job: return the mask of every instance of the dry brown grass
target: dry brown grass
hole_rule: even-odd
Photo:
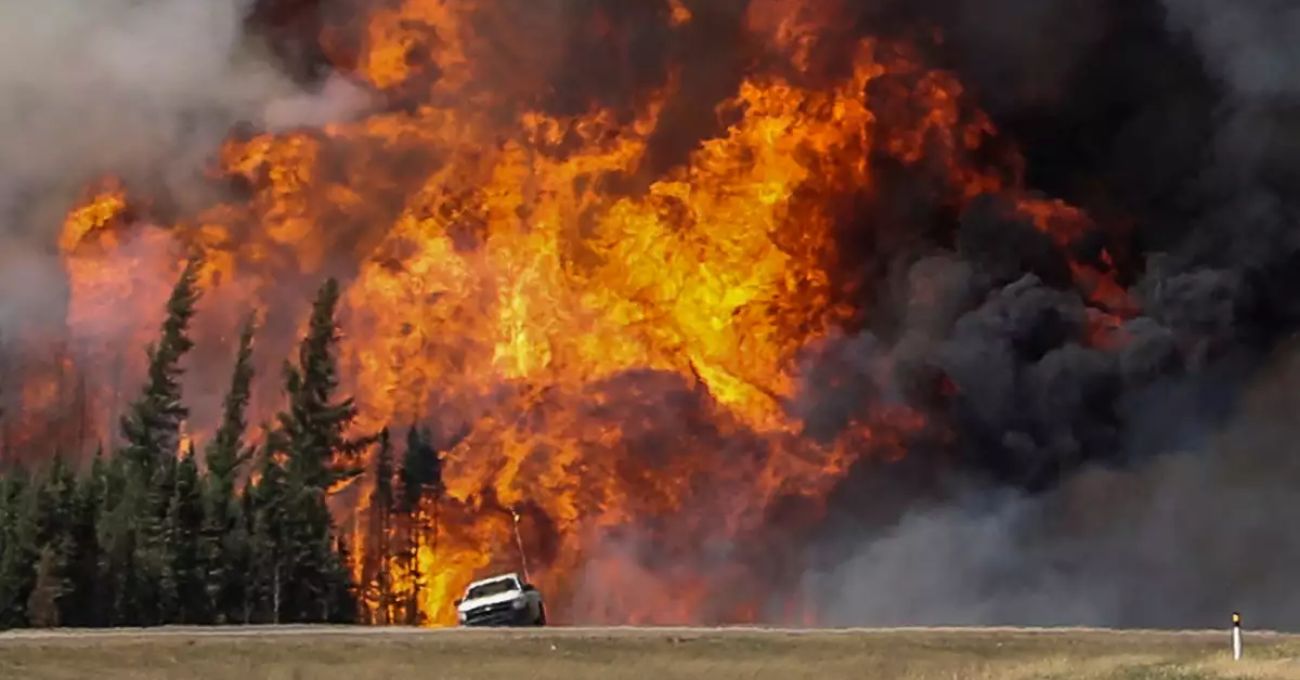
[[[823,632],[674,630],[412,631],[270,629],[266,630],[129,632],[0,636],[0,678],[7,680],[80,680],[84,678],[243,680],[376,680],[388,678],[590,680],[862,679],[935,680],[1105,679],[1160,680],[1300,678],[1300,637],[1254,635],[1248,639],[1248,661],[1233,663],[1226,653],[1226,635],[1219,633],[1125,633],[1098,631],[970,630],[912,630]]]

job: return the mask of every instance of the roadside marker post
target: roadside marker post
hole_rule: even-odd
[[[1232,617],[1232,634],[1233,656],[1234,660],[1240,660],[1242,656],[1242,642],[1241,619],[1240,613],[1233,612]]]

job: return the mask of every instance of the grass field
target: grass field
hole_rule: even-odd
[[[814,632],[683,629],[564,629],[505,631],[423,631],[335,629],[239,629],[227,631],[169,630],[154,632],[0,634],[0,678],[18,680],[129,678],[134,679],[185,678],[220,680],[360,680],[432,678],[452,680],[542,679],[566,680],[647,679],[651,680],[796,679],[963,679],[1094,678],[1182,680],[1217,678],[1300,678],[1300,637],[1254,634],[1247,636],[1247,660],[1233,663],[1228,653],[1226,633],[1191,633],[1007,630],[901,630]]]

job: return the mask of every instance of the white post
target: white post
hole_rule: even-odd
[[[1234,660],[1240,660],[1242,656],[1242,643],[1241,620],[1241,614],[1233,612],[1232,621],[1233,625],[1232,632],[1233,656]]]

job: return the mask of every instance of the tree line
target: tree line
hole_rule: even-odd
[[[396,462],[388,431],[360,437],[352,433],[359,409],[351,398],[341,396],[337,365],[339,285],[329,279],[316,294],[306,334],[283,371],[284,404],[256,445],[249,440],[248,410],[254,377],[254,320],[243,327],[219,426],[201,452],[181,440],[189,412],[182,399],[183,358],[194,346],[188,331],[200,297],[198,260],[189,261],[169,297],[159,338],[148,348],[146,381],[120,421],[120,444],[106,451],[101,446],[89,466],[75,466],[58,455],[40,470],[0,469],[0,628],[69,626],[84,627],[273,623],[421,623],[419,549],[442,489],[441,460],[427,433],[411,428],[402,460]],[[353,547],[334,524],[328,505],[329,492],[361,474],[364,452],[376,451],[365,544]],[[393,572],[403,573],[410,584],[392,584]]]

